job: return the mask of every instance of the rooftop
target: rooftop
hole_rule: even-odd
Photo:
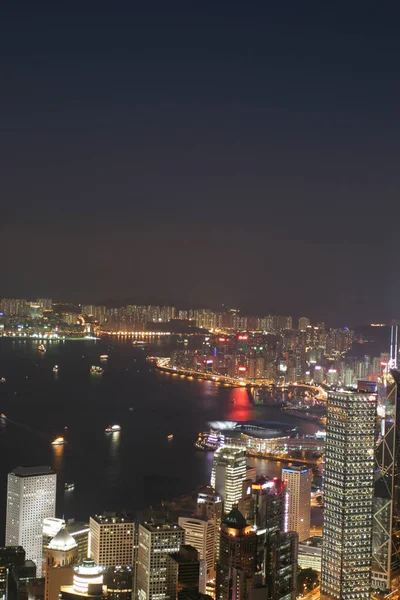
[[[64,552],[74,549],[72,548],[77,548],[78,545],[75,540],[63,526],[51,541],[48,546],[48,549],[60,551],[64,551]]]
[[[146,523],[139,525],[142,527],[153,533],[175,531],[180,532],[184,531],[180,526],[175,523],[169,523],[163,522],[159,523],[153,522],[154,523]]]
[[[55,474],[55,473],[50,466],[21,466],[14,469],[12,473],[20,477],[28,477],[46,475],[51,475]]]
[[[229,514],[223,519],[222,524],[223,526],[228,527],[234,529],[243,529],[247,527],[247,523],[244,517],[237,507],[235,505]]]
[[[102,515],[95,515],[91,516],[91,519],[100,524],[108,524],[129,523],[134,523],[132,516],[124,514],[110,513],[106,513]]]

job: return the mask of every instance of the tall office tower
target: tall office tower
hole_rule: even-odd
[[[128,566],[122,567],[110,567],[104,574],[104,583],[107,587],[107,596],[108,600],[132,600],[133,588],[133,572],[132,568]]]
[[[306,317],[300,317],[298,321],[298,329],[301,331],[306,331],[307,327],[310,326],[310,319]]]
[[[257,573],[261,575],[259,583],[262,587],[265,600],[295,599],[296,595],[297,571],[297,549],[298,537],[296,532],[283,533],[285,510],[285,484],[277,478],[271,479],[263,476],[252,485],[252,493],[254,501],[254,524],[257,530]]]
[[[243,516],[235,506],[228,515],[223,519],[220,534],[220,556],[217,564],[216,585],[216,600],[230,600],[234,598],[238,600],[245,600],[253,584],[257,566],[257,534],[246,522]]]
[[[400,520],[399,487],[400,417],[397,413],[400,396],[400,372],[396,367],[387,372],[385,401],[384,410],[384,416],[381,422],[381,430],[375,454],[375,474],[376,472],[374,499],[372,574],[372,588],[390,589],[394,575],[400,568]]]
[[[310,537],[311,492],[312,476],[312,470],[302,466],[291,466],[293,467],[282,468],[282,479],[286,485],[286,493],[287,495],[285,513],[285,531],[297,531],[300,542]]]
[[[37,576],[41,577],[42,571],[43,549],[43,519],[55,516],[56,494],[56,475],[47,465],[38,467],[18,467],[8,475],[6,529],[6,545],[15,546],[21,546],[25,549],[27,559],[32,561],[36,564]]]
[[[58,600],[61,586],[71,585],[73,581],[73,566],[77,564],[78,560],[78,545],[72,536],[63,527],[50,542],[47,548],[46,553],[45,584],[45,600]]]
[[[376,394],[357,392],[328,392],[325,459],[324,502],[324,516],[321,585],[321,598],[325,600],[366,600],[370,598],[371,575],[372,531],[374,480],[374,455],[377,399]]]
[[[98,564],[105,567],[124,566],[132,566],[133,562],[134,534],[135,528],[133,518],[115,514],[105,514],[90,517],[90,557]]]
[[[184,543],[184,530],[176,524],[163,523],[158,525],[154,523],[139,524],[139,532],[138,555],[137,573],[136,592],[138,600],[167,600],[167,558],[169,554],[179,551],[180,546]]]
[[[220,447],[215,451],[214,455],[211,478],[211,485],[222,498],[224,505],[224,512],[229,513],[234,505],[237,504],[242,495],[243,483],[246,478],[246,451],[233,448]]]
[[[107,600],[106,590],[103,586],[104,568],[99,566],[92,560],[87,559],[77,566],[73,567],[73,581],[72,585],[61,586],[59,596],[60,600],[81,600],[84,598],[94,600]]]
[[[179,551],[171,554],[167,557],[166,569],[167,567],[167,597],[170,600],[185,600],[185,598],[189,598],[191,593],[199,591],[200,563],[198,551],[194,547],[185,544],[180,546]]]
[[[198,551],[200,560],[206,560],[207,576],[207,582],[215,578],[215,565],[216,543],[216,536],[217,532],[215,519],[204,519],[197,517],[179,517],[178,522],[179,526],[185,531],[185,543],[193,547]]]

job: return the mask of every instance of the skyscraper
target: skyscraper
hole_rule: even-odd
[[[133,519],[124,515],[109,514],[90,516],[90,557],[98,564],[105,567],[109,567],[133,565],[134,537],[134,531],[135,529]]]
[[[328,394],[327,409],[327,428],[325,456],[324,514],[321,585],[321,598],[325,600],[366,600],[370,598],[371,575],[372,529],[374,481],[374,454],[377,398],[376,394],[357,392],[333,392]]]
[[[179,526],[183,528],[185,532],[185,544],[192,546],[198,551],[200,560],[205,560],[207,569],[207,580],[215,579],[215,565],[216,543],[216,523],[215,519],[203,519],[199,517],[179,517],[178,522]]]
[[[137,579],[136,588],[138,600],[167,600],[167,559],[170,554],[178,552],[181,545],[184,544],[184,530],[176,524],[164,523],[157,524],[153,523],[139,524],[139,540],[137,574]]]
[[[56,494],[56,475],[47,465],[38,467],[18,467],[8,475],[6,529],[6,545],[13,546],[21,546],[25,549],[27,559],[35,562],[38,578],[42,575],[43,545],[43,518],[55,516]]]
[[[222,498],[224,505],[224,512],[229,513],[242,496],[243,490],[243,483],[246,478],[246,451],[233,448],[225,447],[220,447],[215,451],[214,455],[211,478],[211,485]]]
[[[223,520],[220,535],[220,553],[217,565],[216,586],[216,600],[229,600],[233,598],[237,600],[246,600],[253,585],[257,564],[257,534],[246,522],[243,516],[235,506]]]
[[[400,537],[399,476],[400,428],[400,414],[398,414],[398,405],[400,398],[400,370],[392,369],[387,373],[386,382],[385,414],[381,422],[381,429],[378,444],[376,450],[376,474],[374,500],[373,538],[372,584],[373,588],[390,589],[394,573],[400,569]]]
[[[312,476],[311,469],[301,466],[293,466],[291,467],[282,468],[282,479],[286,485],[286,491],[287,497],[285,511],[285,531],[297,531],[300,541],[307,539],[310,535],[311,492]]]
[[[254,499],[254,525],[257,531],[257,572],[260,576],[258,583],[260,593],[265,600],[294,600],[296,596],[297,570],[297,554],[298,538],[297,533],[292,531],[287,533],[283,532],[285,512],[285,484],[277,478],[272,479],[262,477],[252,484],[252,495]]]

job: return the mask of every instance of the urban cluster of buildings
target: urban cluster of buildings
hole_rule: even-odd
[[[308,325],[305,331],[289,330],[279,334],[268,334],[247,331],[234,334],[210,334],[199,347],[195,348],[185,345],[176,348],[171,355],[170,364],[171,368],[191,370],[198,372],[244,379],[252,381],[264,379],[282,384],[300,383],[344,387],[354,386],[359,379],[380,382],[387,365],[388,354],[381,354],[376,357],[365,356],[358,358],[348,355],[354,339],[354,333],[346,329],[332,329],[320,331],[317,337],[313,336],[316,328]]]
[[[13,599],[18,597],[73,600],[84,598],[122,600],[186,600],[248,598],[259,595],[271,599],[296,598],[298,543],[310,536],[310,500],[312,475],[310,469],[299,467],[282,469],[282,479],[257,478],[255,467],[248,467],[245,450],[225,446],[215,451],[210,486],[198,490],[195,514],[180,516],[176,522],[155,519],[150,522],[138,522],[126,514],[91,515],[88,525],[55,518],[57,477],[50,467],[17,467],[8,477],[6,527],[6,545],[0,549],[0,596]]]
[[[164,519],[138,522],[126,514],[92,515],[88,525],[65,522],[56,518],[56,474],[48,467],[19,467],[8,475],[6,528],[6,544],[0,551],[0,595],[12,599],[20,597],[71,600],[90,598],[94,600],[199,600],[293,600],[304,591],[297,588],[299,566],[319,571],[320,587],[315,596],[327,600],[366,600],[370,598],[398,598],[400,593],[400,524],[397,491],[400,429],[397,412],[400,377],[392,355],[390,369],[386,371],[383,402],[384,414],[379,416],[377,386],[372,381],[359,381],[356,391],[332,391],[328,392],[324,479],[324,504],[322,541],[310,536],[312,470],[300,464],[282,468],[281,478],[258,477],[255,468],[247,463],[245,450],[226,444],[214,452],[210,486],[198,491],[196,509],[192,515],[182,514],[174,522]]]

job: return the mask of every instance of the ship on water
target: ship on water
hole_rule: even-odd
[[[103,374],[104,371],[100,366],[92,365],[90,369],[90,373],[95,375],[99,375]]]
[[[208,451],[213,452],[218,449],[222,445],[224,445],[225,441],[225,435],[218,431],[212,429],[208,432],[200,432],[197,439],[195,443],[195,448],[202,451]]]

